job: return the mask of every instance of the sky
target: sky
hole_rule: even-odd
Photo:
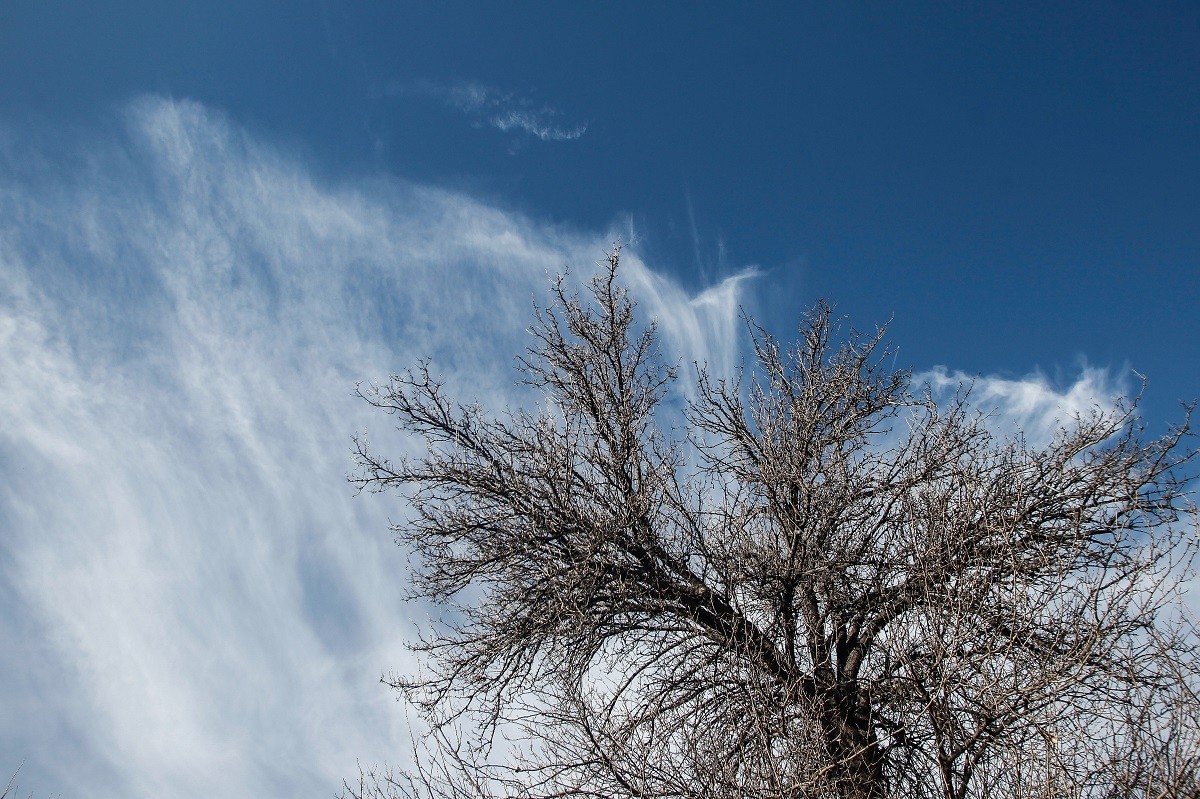
[[[767,4],[513,3],[48,2],[0,4],[0,708],[0,775],[19,769],[20,795],[79,797],[332,796],[361,763],[403,762],[411,746],[409,713],[377,679],[418,667],[405,647],[431,610],[405,600],[407,564],[387,528],[405,513],[398,497],[353,494],[350,438],[361,431],[395,454],[413,446],[351,396],[356,381],[377,380],[427,357],[458,393],[498,409],[530,401],[514,381],[513,358],[527,346],[531,308],[560,269],[583,281],[616,237],[625,244],[625,277],[673,357],[729,374],[745,355],[743,311],[786,340],[805,309],[825,297],[860,330],[886,323],[900,364],[937,387],[972,379],[1000,423],[1048,435],[1057,418],[1144,388],[1140,416],[1151,434],[1182,418],[1180,403],[1200,397],[1200,181],[1200,8],[1193,4]]]

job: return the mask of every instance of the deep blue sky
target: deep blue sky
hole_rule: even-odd
[[[767,314],[775,326],[818,295],[829,296],[862,327],[895,316],[894,335],[918,366],[946,363],[971,371],[1073,370],[1081,356],[1099,365],[1130,365],[1151,376],[1154,405],[1197,394],[1195,312],[1200,285],[1200,13],[1196,4],[778,4],[759,7],[628,3],[100,3],[7,3],[0,19],[0,115],[93,125],[131,95],[142,92],[199,100],[297,151],[324,174],[385,172],[460,189],[541,218],[591,229],[630,216],[651,264],[696,286],[748,263],[770,270]],[[586,123],[586,134],[574,141],[544,142],[467,123],[460,112],[420,93],[390,90],[420,82],[480,84],[557,110],[566,124]]]
[[[530,297],[545,290],[545,273],[569,264],[583,275],[616,233],[630,243],[627,277],[662,325],[666,345],[726,366],[736,360],[736,302],[784,337],[805,308],[825,296],[862,329],[891,318],[899,365],[978,377],[978,395],[1039,438],[1063,409],[1081,410],[1149,377],[1143,417],[1153,432],[1180,418],[1179,401],[1200,398],[1200,3],[768,3],[16,2],[0,3],[0,708],[0,783],[23,757],[21,794],[104,797],[330,795],[355,768],[409,751],[406,715],[376,683],[379,672],[412,668],[403,644],[424,609],[402,603],[404,564],[385,528],[405,511],[392,500],[353,497],[345,483],[350,435],[379,421],[350,399],[351,386],[432,355],[453,385],[498,404],[514,400],[510,357],[525,347]]]

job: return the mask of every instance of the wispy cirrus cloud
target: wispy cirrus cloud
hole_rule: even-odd
[[[701,354],[700,358],[685,360],[680,366],[702,365],[716,378],[733,376],[739,365],[739,341],[742,337],[740,298],[744,295],[745,282],[762,276],[757,267],[747,267],[692,296],[675,282],[648,269],[640,268],[628,276],[649,314],[657,319],[660,331],[670,350],[685,357],[689,353]],[[695,369],[687,369],[681,382],[683,391],[691,396],[694,385]]]
[[[936,398],[944,400],[961,390],[968,390],[970,405],[987,415],[988,424],[999,435],[1020,431],[1027,441],[1035,446],[1048,444],[1061,429],[1071,427],[1077,419],[1086,418],[1095,411],[1111,412],[1122,397],[1129,396],[1130,383],[1107,369],[1084,366],[1076,377],[1066,384],[1056,388],[1044,374],[1034,372],[1018,379],[991,375],[970,375],[962,371],[938,367],[913,375],[917,385],[928,385]]]
[[[568,141],[580,138],[587,130],[587,123],[568,123],[563,120],[563,114],[552,106],[535,102],[530,98],[511,91],[504,91],[475,82],[438,82],[426,80],[391,84],[386,93],[395,96],[423,96],[432,98],[463,113],[477,125],[487,125],[504,132],[513,131],[530,135],[543,141]]]
[[[490,207],[461,194],[398,182],[329,186],[201,104],[146,98],[124,110],[124,132],[51,145],[35,131],[0,130],[0,669],[0,752],[10,755],[6,775],[24,758],[22,791],[90,797],[329,795],[363,763],[402,760],[409,749],[406,716],[377,678],[383,672],[413,667],[405,645],[426,609],[404,602],[406,563],[387,532],[388,519],[405,516],[397,500],[354,496],[346,483],[351,435],[363,429],[391,453],[410,445],[350,395],[355,381],[381,378],[426,356],[457,393],[496,409],[525,400],[511,367],[526,345],[532,299],[545,298],[549,276],[571,263],[573,281],[586,278],[611,241],[609,233],[569,231]],[[684,358],[730,362],[736,336],[731,304],[696,301],[668,285],[642,307],[695,333],[680,339]],[[663,285],[631,251],[623,264],[634,286]]]

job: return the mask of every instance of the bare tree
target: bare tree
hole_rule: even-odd
[[[1194,508],[1187,498],[1188,424],[1147,440],[1136,420],[1136,399],[1069,420],[1048,445],[994,434],[970,402],[969,385],[941,404],[892,362],[882,335],[842,334],[827,304],[805,316],[797,345],[787,350],[751,323],[754,364],[734,381],[700,375],[696,396],[675,428],[663,423],[675,372],[658,353],[653,323],[639,330],[634,305],[618,281],[619,250],[615,249],[583,300],[556,282],[552,307],[535,312],[534,345],[519,362],[524,379],[545,397],[539,408],[494,415],[450,399],[425,365],[359,393],[428,445],[422,459],[389,461],[357,441],[357,486],[374,491],[399,489],[412,505],[413,519],[393,529],[416,556],[415,595],[451,608],[450,622],[416,648],[428,656],[429,675],[389,680],[423,710],[435,731],[414,773],[364,775],[351,796],[710,797],[1198,797],[1196,635],[1178,597],[1193,556]]]

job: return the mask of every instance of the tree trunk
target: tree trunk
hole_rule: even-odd
[[[830,756],[834,764],[834,782],[839,799],[878,799],[885,795],[883,764],[882,754],[869,718],[869,709],[861,707],[856,692],[851,688],[842,687],[835,690],[821,718]]]

